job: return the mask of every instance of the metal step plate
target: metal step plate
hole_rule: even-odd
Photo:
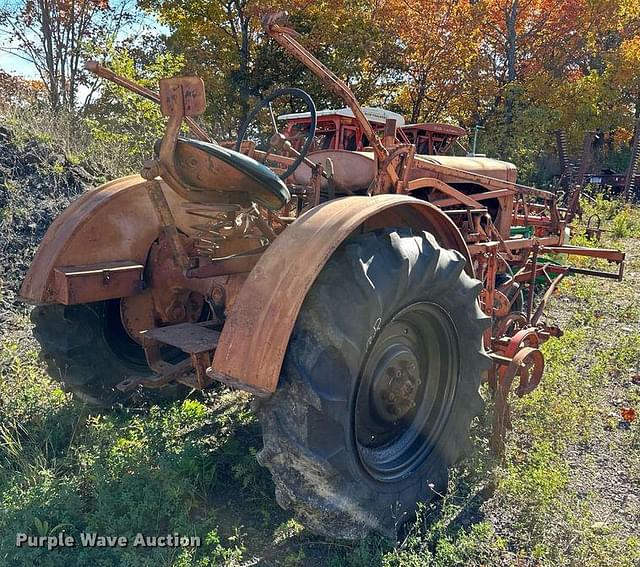
[[[148,339],[176,347],[189,354],[196,354],[216,349],[220,335],[220,332],[206,328],[206,322],[203,324],[185,323],[164,327],[147,330],[141,333],[144,339]]]

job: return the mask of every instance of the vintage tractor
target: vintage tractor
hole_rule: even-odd
[[[272,472],[278,502],[319,534],[352,539],[374,530],[393,537],[419,504],[445,492],[449,468],[468,451],[470,422],[483,410],[479,384],[488,380],[496,400],[494,444],[499,450],[508,420],[508,394],[515,381],[520,396],[538,386],[544,366],[539,344],[560,331],[541,322],[545,303],[560,279],[571,271],[621,278],[624,255],[616,251],[565,246],[566,210],[558,208],[553,193],[517,184],[514,165],[486,158],[420,154],[398,131],[393,116],[374,128],[347,86],[301,46],[282,14],[265,17],[265,32],[322,80],[329,90],[343,100],[369,146],[356,150],[315,147],[317,114],[310,96],[297,89],[284,89],[262,100],[241,129],[234,150],[211,141],[193,119],[205,109],[203,82],[194,76],[161,80],[159,96],[90,63],[90,69],[158,102],[169,121],[155,158],[145,163],[141,173],[105,184],[79,198],[50,226],[23,284],[22,297],[33,305],[34,330],[50,372],[86,402],[106,406],[124,402],[144,389],[175,394],[176,386],[202,389],[218,382],[254,393],[265,444],[257,459]],[[277,128],[263,149],[244,139],[256,114],[281,95],[299,97],[306,108],[305,122],[293,141]],[[617,273],[602,272],[541,261],[544,253],[590,255],[620,264]],[[459,132],[414,125],[410,135],[441,143]],[[542,298],[534,299],[535,282],[543,276],[549,283]],[[185,122],[194,137],[183,136]]]

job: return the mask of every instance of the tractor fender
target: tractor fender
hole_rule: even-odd
[[[65,302],[55,284],[55,269],[72,267],[113,266],[122,263],[145,265],[149,249],[159,233],[159,222],[146,189],[147,181],[137,174],[112,181],[82,195],[55,219],[46,233],[22,284],[20,295],[27,302],[37,304]],[[185,202],[165,184],[160,183],[179,228],[189,234],[188,219],[181,205]],[[97,291],[92,301],[107,299]]]
[[[473,267],[465,241],[455,224],[437,207],[414,197],[386,194],[371,197],[354,196],[333,200],[311,209],[283,231],[269,247],[249,274],[227,316],[211,366],[207,372],[209,376],[230,385],[251,391],[260,395],[268,395],[276,390],[281,367],[290,336],[305,296],[328,260],[341,243],[357,230],[368,231],[388,227],[409,227],[417,231],[426,230],[433,234],[442,246],[460,251],[467,260],[465,270],[473,277]]]

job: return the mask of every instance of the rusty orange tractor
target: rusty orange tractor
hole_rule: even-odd
[[[303,48],[281,14],[264,18],[265,32],[322,80],[329,90],[342,99],[359,131],[359,151],[317,145],[315,104],[303,90],[285,88],[262,100],[241,128],[234,150],[211,141],[194,120],[206,108],[202,81],[192,76],[162,80],[159,96],[90,63],[90,69],[158,102],[167,121],[166,133],[141,173],[105,184],[79,198],[51,225],[22,286],[22,297],[33,304],[34,330],[51,373],[86,402],[108,407],[136,396],[141,388],[162,392],[179,386],[202,389],[217,382],[254,393],[265,444],[257,459],[272,472],[278,501],[317,533],[351,539],[374,530],[392,537],[418,506],[446,490],[448,469],[468,451],[470,423],[484,408],[478,386],[488,380],[496,399],[493,443],[499,449],[508,420],[508,395],[513,386],[519,396],[536,388],[544,371],[540,343],[561,331],[543,323],[543,309],[562,276],[574,272],[621,278],[624,256],[616,251],[564,245],[568,211],[558,207],[553,193],[517,184],[514,165],[489,158],[420,154],[406,136],[447,143],[460,132],[420,125],[401,135],[392,115],[377,123],[366,115],[346,85]],[[297,128],[280,131],[272,112],[274,132],[265,146],[249,141],[253,119],[282,95],[299,98],[307,111]],[[602,257],[620,266],[610,273],[544,262],[544,252]],[[549,282],[543,297],[535,298],[535,282],[544,276]],[[186,122],[193,138],[182,135]]]

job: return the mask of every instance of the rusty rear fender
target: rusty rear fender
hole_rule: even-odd
[[[115,266],[122,264],[144,266],[151,245],[158,236],[160,226],[146,189],[146,180],[136,174],[112,181],[82,195],[73,203],[52,223],[40,245],[21,287],[21,298],[30,303],[37,304],[66,302],[56,287],[56,272],[77,268],[81,270],[88,267]],[[182,207],[183,200],[163,183],[162,187],[180,229],[189,232],[188,221]],[[109,298],[107,294],[101,298],[99,290],[92,301]]]

